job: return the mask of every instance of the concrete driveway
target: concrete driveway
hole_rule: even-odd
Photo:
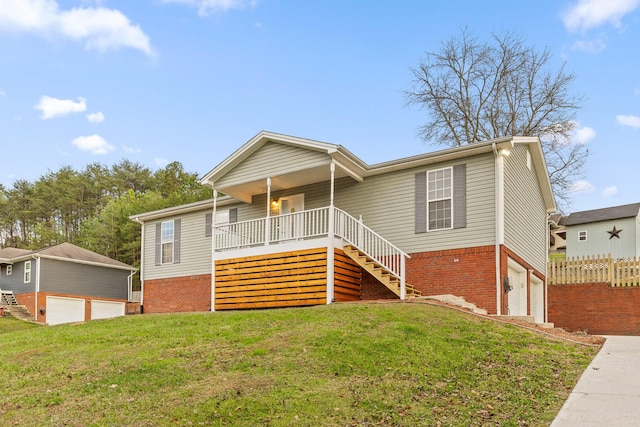
[[[607,340],[600,351],[582,375],[574,389],[550,427],[589,427],[640,426],[640,337],[634,336],[606,336]]]

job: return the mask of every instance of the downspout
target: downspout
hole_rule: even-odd
[[[38,304],[38,295],[40,288],[40,258],[34,256],[33,259],[35,259],[36,263],[35,292],[35,311],[34,309],[35,315],[35,319],[37,323],[38,320],[38,315],[39,311]]]
[[[215,312],[215,258],[216,260],[215,254],[216,246],[215,231],[217,204],[218,191],[215,188],[213,191],[213,206],[212,210],[211,231],[211,240],[212,238],[211,247],[211,301],[210,303],[212,312]]]
[[[131,302],[132,300],[132,281],[134,274],[135,276],[135,271],[132,270],[130,275],[129,275],[127,279],[128,281],[128,302]]]
[[[548,286],[549,264],[550,233],[551,228],[550,217],[551,214],[547,214],[546,227],[546,256],[544,280],[544,318],[543,320],[546,324],[548,321]]]
[[[495,141],[492,145],[495,158],[495,231],[496,235],[495,248],[495,270],[496,292],[496,315],[502,315],[502,303],[501,268],[500,249],[504,241],[504,159],[502,155],[498,150]]]
[[[145,230],[144,221],[141,221],[137,216],[133,220],[141,225],[141,252],[140,257],[141,255],[140,266],[140,280],[141,284],[140,295],[140,305],[142,308],[144,304],[144,260],[145,254],[144,250],[145,246]],[[142,311],[143,313],[143,307]]]
[[[331,177],[330,182],[330,203],[328,221],[328,232],[327,255],[327,293],[326,298],[328,304],[335,302],[334,281],[334,274],[335,270],[334,265],[334,252],[335,220],[334,197],[335,163],[332,161],[330,165],[330,173]]]

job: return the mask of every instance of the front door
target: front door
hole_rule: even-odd
[[[294,239],[299,238],[304,236],[304,194],[299,194],[280,198],[280,208],[279,235],[281,240]]]

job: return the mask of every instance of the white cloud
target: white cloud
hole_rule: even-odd
[[[573,183],[569,191],[572,193],[589,193],[593,192],[596,188],[589,182],[584,180],[580,180]]]
[[[640,129],[640,117],[632,115],[617,115],[616,117],[616,121],[620,124],[624,126],[628,126],[633,128]]]
[[[93,49],[103,52],[110,49],[116,49],[120,47],[127,47],[140,50],[150,56],[154,55],[149,38],[137,25],[132,24],[127,17],[118,10],[101,7],[76,7],[69,10],[60,10],[56,0],[0,0],[0,31],[33,33],[45,37],[63,37],[78,41],[84,41],[87,49]]]
[[[169,160],[162,158],[155,157],[154,162],[158,167],[164,167],[168,165],[169,164]]]
[[[82,151],[89,151],[91,154],[100,155],[106,154],[111,151],[115,150],[115,147],[109,144],[105,139],[98,135],[94,134],[95,135],[76,137],[72,142],[72,144]]]
[[[580,144],[586,144],[595,138],[596,132],[592,128],[585,126],[580,128],[578,124],[575,130],[574,130],[572,138],[572,142]]]
[[[171,3],[182,4],[198,8],[198,14],[201,16],[207,16],[215,13],[224,12],[233,9],[242,9],[248,7],[253,7],[257,4],[257,0],[162,0],[166,3]]]
[[[69,99],[65,100],[63,99],[59,99],[47,96],[42,96],[38,104],[35,105],[34,108],[42,111],[42,116],[40,117],[44,120],[50,119],[55,117],[65,115],[76,112],[82,112],[86,111],[86,100],[80,96],[77,102]]]
[[[6,96],[6,92],[5,92],[1,90],[0,91],[0,96]]]
[[[613,185],[615,186],[610,186],[604,189],[603,193],[602,191],[603,196],[608,197],[610,197],[616,195],[618,192],[617,186]]]
[[[603,51],[606,47],[605,42],[601,39],[597,39],[593,40],[582,40],[575,42],[572,46],[574,50],[586,52],[591,53],[597,53]]]
[[[86,115],[87,120],[90,122],[95,123],[99,123],[104,121],[104,114],[101,112],[98,112],[94,113],[90,113]]]
[[[562,18],[566,29],[570,31],[585,31],[609,23],[617,27],[621,26],[620,20],[627,14],[633,11],[640,6],[640,0],[578,0],[573,6],[569,8]]]
[[[123,145],[122,148],[124,152],[129,153],[140,153],[142,149],[130,147]]]

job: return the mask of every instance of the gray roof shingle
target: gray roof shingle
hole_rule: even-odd
[[[640,209],[640,203],[638,203],[605,208],[578,212],[571,213],[564,221],[564,225],[568,226],[610,220],[634,217],[638,216]]]

